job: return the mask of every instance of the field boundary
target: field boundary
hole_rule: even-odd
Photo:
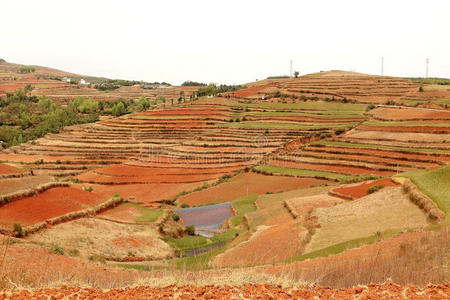
[[[424,194],[420,192],[416,185],[408,178],[407,178],[403,184],[403,191],[409,195],[409,199],[427,214],[430,219],[434,222],[439,222],[445,218],[445,213],[441,211],[433,201],[429,197]]]

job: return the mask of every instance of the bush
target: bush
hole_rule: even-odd
[[[16,221],[13,225],[13,235],[16,237],[23,237],[24,235],[23,229],[21,224],[17,222]]]
[[[64,255],[65,252],[63,248],[56,244],[54,244],[50,250],[50,252],[56,254],[60,255]]]
[[[367,111],[371,110],[375,108],[375,105],[372,103],[367,106]]]
[[[367,195],[371,194],[383,188],[385,186],[383,185],[377,185],[370,187],[367,191]]]
[[[181,206],[181,208],[189,208],[190,207],[189,204],[185,203],[182,203]]]
[[[335,129],[335,131],[334,131],[336,135],[339,135],[345,132],[345,129]]]
[[[188,225],[190,226],[186,226],[185,231],[187,234],[192,236],[195,235],[195,227],[192,225]]]
[[[172,213],[172,219],[176,222],[178,222],[180,219],[179,215],[174,213],[173,215]]]
[[[422,86],[419,87],[419,92],[423,92],[424,90]]]
[[[85,190],[89,192],[92,192],[93,190],[92,186],[89,187],[85,189]]]

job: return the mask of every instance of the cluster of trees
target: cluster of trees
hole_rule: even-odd
[[[69,102],[64,107],[61,103],[55,102],[45,96],[29,96],[32,86],[28,85],[27,86],[12,93],[7,94],[6,98],[0,97],[0,139],[3,147],[10,147],[31,140],[38,138],[48,133],[57,133],[65,126],[98,121],[100,115],[109,115],[118,116],[129,113],[146,110],[159,103],[164,103],[167,101],[162,97],[152,102],[143,96],[137,100],[132,99],[128,100],[114,100],[96,101],[90,98],[78,97]]]
[[[410,78],[413,82],[420,83],[432,84],[445,85],[450,85],[450,79],[446,78]]]
[[[200,97],[204,96],[220,94],[221,93],[237,91],[237,90],[245,88],[245,86],[239,85],[218,85],[218,86],[212,83],[208,85],[203,87],[200,87],[197,93],[197,96]]]
[[[188,80],[188,81],[183,82],[181,86],[207,86],[207,84],[206,83],[202,83]]]
[[[25,88],[7,95],[6,99],[0,99],[1,108],[0,115],[0,140],[3,141],[2,146],[7,147],[17,145],[24,142],[38,138],[50,132],[54,133],[58,132],[65,126],[83,123],[98,121],[98,113],[92,109],[86,109],[86,102],[73,100],[65,108],[44,96],[39,97],[33,96],[27,96],[29,88]]]
[[[94,88],[101,91],[114,90],[121,87],[122,86],[127,86],[140,85],[141,87],[145,87],[151,84],[146,82],[131,80],[133,81],[127,80],[108,80],[105,82],[99,83],[94,85]],[[161,83],[157,82],[152,83],[155,85],[160,85],[158,84],[170,86],[170,84],[165,82]]]
[[[18,72],[23,74],[27,73],[31,73],[35,72],[35,67],[31,66],[21,66],[18,71]]]

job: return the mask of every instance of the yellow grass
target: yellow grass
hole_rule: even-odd
[[[321,227],[313,236],[310,243],[306,248],[304,253],[306,253],[328,247],[345,241],[368,236],[391,229],[412,229],[423,228],[428,225],[427,217],[422,210],[410,201],[407,196],[402,191],[401,187],[396,187],[392,188],[385,188],[380,191],[357,200],[345,202],[336,206],[327,208],[319,208],[312,214],[318,218],[317,222]]]

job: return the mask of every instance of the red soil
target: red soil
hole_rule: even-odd
[[[30,197],[26,197],[6,204],[0,207],[0,224],[9,228],[15,222],[19,222],[23,225],[32,225],[54,217],[60,216],[70,212],[78,211],[89,207],[98,204],[99,202],[95,194],[85,191],[70,187],[57,187],[45,191],[37,195]]]
[[[436,285],[428,285],[424,288],[411,285],[400,285],[390,282],[386,282],[382,284],[371,284],[367,286],[359,286],[343,289],[334,289],[319,286],[294,288],[284,288],[280,285],[258,284],[245,284],[241,286],[221,286],[211,285],[200,287],[189,285],[179,286],[173,285],[162,287],[141,286],[123,289],[113,289],[105,290],[63,286],[59,288],[53,288],[30,290],[0,290],[0,299],[59,299],[58,297],[73,299],[176,299],[298,299],[317,299],[321,298],[328,299],[403,299],[406,294],[408,298],[421,299],[444,299],[450,297],[450,284]]]
[[[254,233],[255,237],[252,237],[247,241],[233,248],[218,256],[212,263],[216,266],[220,267],[243,266],[249,266],[256,265],[279,262],[288,259],[297,254],[301,251],[304,239],[307,233],[307,229],[294,220],[276,225],[266,229],[260,233]]]
[[[112,197],[115,193],[119,193],[124,199],[129,199],[130,196],[135,196],[135,201],[139,202],[150,203],[158,200],[173,199],[179,192],[192,190],[202,184],[196,183],[190,183],[160,184],[156,183],[154,184],[135,184],[113,185],[98,185],[96,184],[88,185],[93,187],[93,193],[106,200]]]
[[[417,109],[411,108],[412,109],[398,108],[392,108],[380,107],[369,112],[371,115],[377,118],[385,120],[446,120],[450,120],[450,112],[446,111],[438,111]]]
[[[113,240],[112,241],[112,242],[115,246],[128,249],[137,248],[151,247],[153,246],[153,242],[147,238],[146,237],[130,236],[126,236],[124,237],[117,238]]]
[[[166,167],[146,167],[126,165],[111,165],[106,167],[95,170],[95,173],[102,175],[122,177],[140,177],[144,176],[167,175],[191,175],[210,174],[227,173],[236,170],[236,168],[220,168],[216,169],[212,168],[207,168],[203,169],[199,168],[171,168],[170,166]]]
[[[108,219],[112,219],[120,221],[129,222],[134,222],[133,220],[141,215],[140,211],[136,208],[130,205],[123,204],[111,209],[107,210],[99,214],[98,216],[107,218]]]
[[[379,185],[383,185],[386,187],[395,186],[399,185],[392,180],[393,179],[387,178],[383,178],[385,179],[381,179],[356,185],[341,187],[333,189],[332,192],[354,199],[360,198],[367,195],[367,190],[373,186]]]
[[[236,91],[237,92],[234,92],[226,93],[231,96],[234,94],[235,97],[240,98],[245,98],[256,94],[260,91],[266,88],[274,86],[271,84],[266,84],[264,85],[256,86],[254,87]]]
[[[185,174],[158,174],[143,176],[134,177],[122,176],[115,176],[99,175],[91,171],[80,175],[77,177],[80,181],[89,183],[118,184],[141,184],[174,183],[188,183],[208,181],[209,180],[219,178],[222,174],[233,173],[231,172],[225,172],[218,174],[193,174],[189,175]]]
[[[235,177],[229,182],[223,183],[213,187],[197,192],[192,193],[178,198],[178,203],[186,203],[190,205],[196,205],[210,203],[218,203],[231,201],[246,195],[247,187],[248,185],[248,194],[264,194],[268,192],[276,192],[292,190],[309,187],[312,185],[319,185],[328,181],[312,178],[299,178],[280,176],[268,176],[252,173],[244,173]]]
[[[18,169],[9,165],[4,164],[0,164],[0,175],[12,174],[16,174],[23,173],[26,171]]]

